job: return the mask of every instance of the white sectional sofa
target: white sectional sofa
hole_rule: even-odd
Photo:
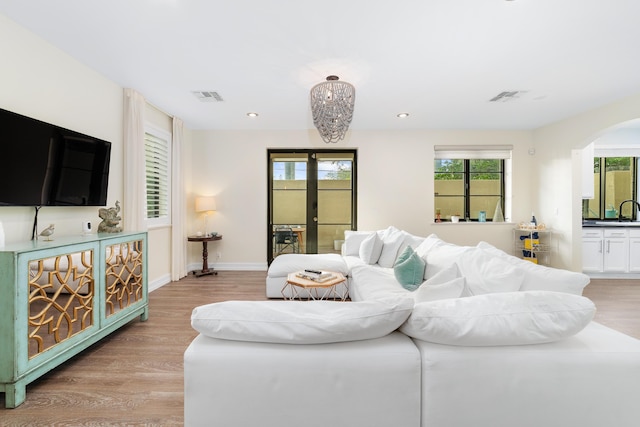
[[[632,427],[640,423],[640,341],[591,321],[596,307],[580,294],[590,279],[582,274],[540,266],[515,258],[485,243],[470,247],[451,245],[434,236],[418,237],[392,227],[375,232],[346,232],[342,257],[320,255],[278,257],[269,269],[266,295],[280,298],[287,272],[304,268],[343,269],[348,273],[350,302],[316,301],[238,301],[206,305],[193,310],[192,325],[201,333],[185,352],[185,425],[244,426],[248,425],[309,426],[420,426],[424,427],[601,426]]]

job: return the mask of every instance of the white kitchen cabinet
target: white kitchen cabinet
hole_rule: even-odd
[[[603,251],[604,244],[603,233],[603,229],[599,228],[583,228],[582,248],[583,268],[583,272],[590,272],[599,273],[603,272],[603,264],[604,260]]]
[[[610,272],[628,272],[629,258],[629,247],[628,230],[624,229],[610,229],[604,228],[604,245],[603,250],[604,254],[603,265],[603,270],[605,273]]]
[[[583,272],[590,273],[623,273],[640,272],[640,229],[620,228],[622,227],[611,228],[585,227],[583,230],[582,247],[583,251]]]
[[[629,229],[629,272],[634,273],[640,273],[640,229]]]

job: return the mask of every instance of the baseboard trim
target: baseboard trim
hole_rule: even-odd
[[[148,283],[148,292],[152,292],[171,282],[171,278],[170,274],[165,274]]]
[[[208,264],[209,268],[220,271],[267,271],[269,265],[265,262],[263,263],[222,263]],[[202,269],[202,264],[192,263],[187,266],[187,270],[190,272]]]

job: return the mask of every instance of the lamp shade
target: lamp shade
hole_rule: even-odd
[[[195,204],[195,208],[196,212],[212,211],[216,211],[216,206],[214,197],[210,196],[205,196],[201,197],[196,197]]]

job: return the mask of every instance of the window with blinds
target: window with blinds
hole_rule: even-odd
[[[146,218],[149,225],[161,225],[170,224],[170,199],[171,177],[171,135],[167,132],[157,129],[147,127],[145,133],[145,159],[146,181]]]
[[[509,181],[512,146],[434,146],[434,209],[434,219],[448,221],[454,215],[473,221],[478,221],[480,217],[487,221],[493,221],[494,214],[499,206],[501,212],[510,213],[509,199],[508,195],[510,187]]]

